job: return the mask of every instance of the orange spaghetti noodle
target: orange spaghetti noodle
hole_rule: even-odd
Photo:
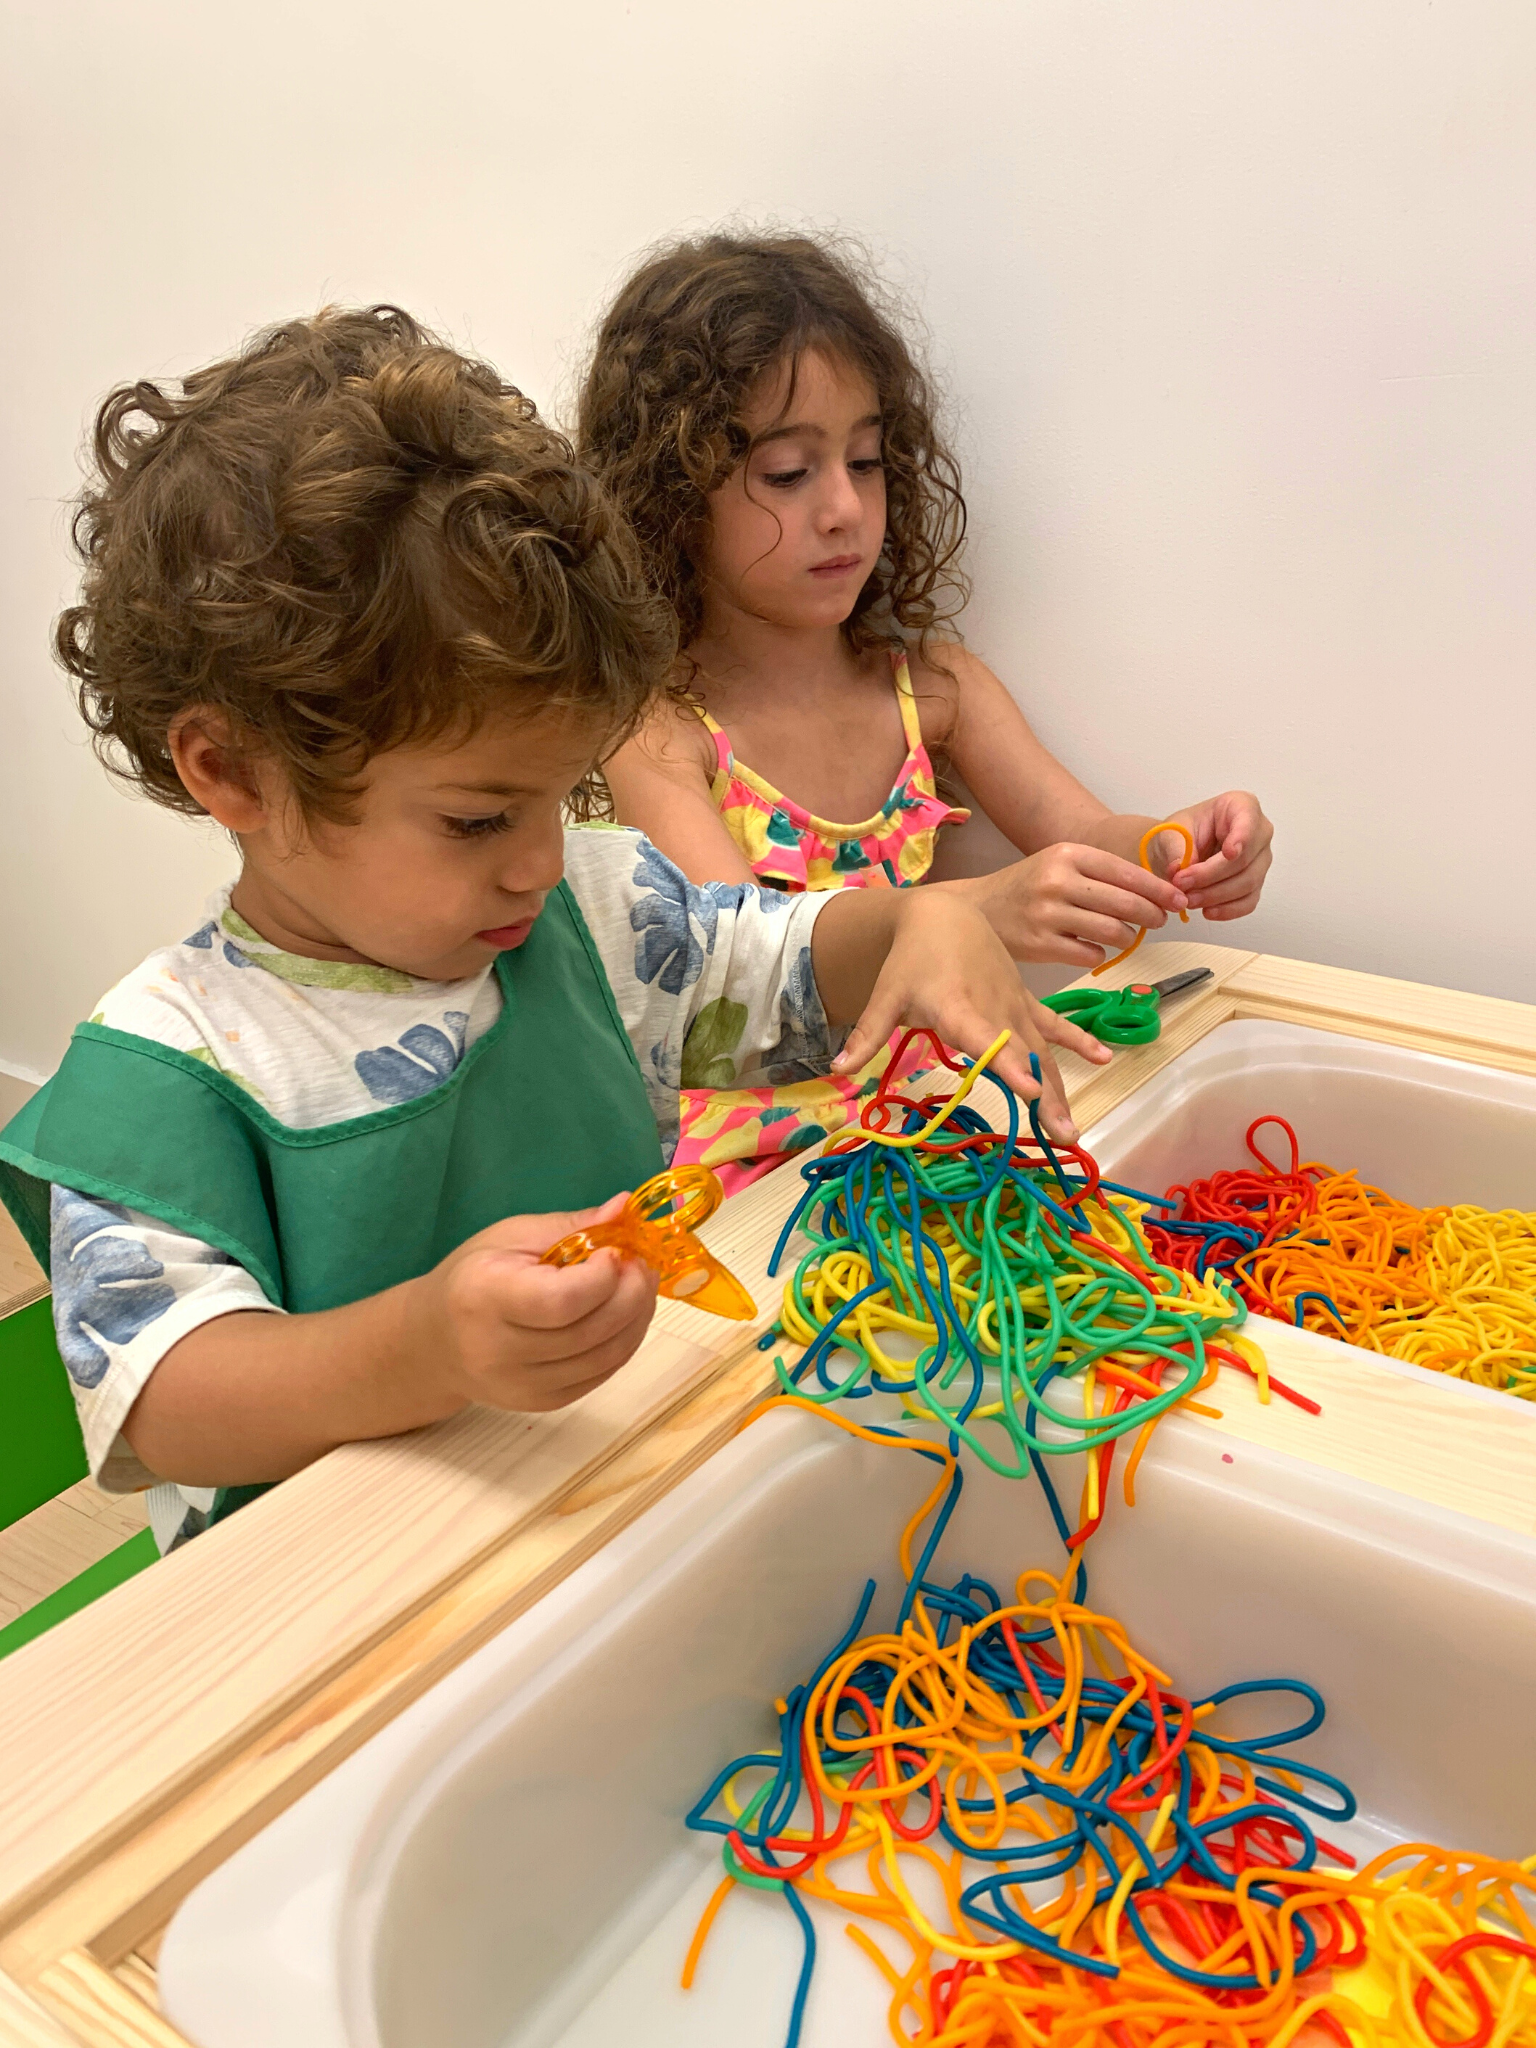
[[[1323,1162],[1301,1160],[1296,1133],[1282,1117],[1264,1117],[1250,1125],[1246,1142],[1260,1169],[1222,1172],[1167,1191],[1180,1204],[1173,1216],[1144,1225],[1161,1260],[1198,1275],[1225,1270],[1250,1308],[1385,1355],[1526,1398],[1536,1398],[1536,1213],[1455,1205],[1422,1210]],[[1265,1123],[1284,1129],[1292,1150],[1289,1170],[1273,1164],[1254,1141]]]
[[[1192,834],[1183,824],[1176,821],[1165,821],[1147,830],[1140,842],[1138,856],[1140,866],[1148,872],[1152,872],[1149,856],[1150,845],[1162,832],[1171,831],[1181,834],[1185,846],[1184,864],[1193,863],[1195,856],[1195,846]],[[1137,930],[1131,942],[1118,954],[1103,961],[1091,970],[1093,977],[1101,974],[1127,959],[1139,948],[1146,934],[1146,927]],[[1188,910],[1179,912],[1181,922],[1188,923]]]

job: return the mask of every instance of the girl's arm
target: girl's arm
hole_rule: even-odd
[[[1255,907],[1271,860],[1272,827],[1252,795],[1234,791],[1161,816],[1185,823],[1195,844],[1196,860],[1156,877],[1139,867],[1139,845],[1159,816],[1112,813],[1044,747],[999,679],[975,655],[956,647],[944,651],[949,674],[930,677],[949,707],[943,745],[984,812],[1027,858],[996,876],[938,886],[978,897],[1015,957],[1090,965],[1125,943],[1126,927],[1158,928],[1175,912],[1194,907],[1215,922],[1245,915]],[[1169,833],[1152,850],[1164,862],[1179,862],[1182,844]]]
[[[639,828],[680,867],[691,882],[755,883],[752,871],[723,823],[710,794],[714,749],[706,729],[694,716],[669,700],[656,709],[639,731],[603,766],[620,822]]]

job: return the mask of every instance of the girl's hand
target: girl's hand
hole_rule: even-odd
[[[582,1263],[566,1267],[540,1265],[540,1255],[567,1233],[617,1215],[627,1197],[621,1193],[599,1208],[580,1212],[518,1216],[499,1222],[463,1243],[418,1284],[425,1325],[420,1357],[433,1360],[433,1375],[443,1388],[450,1410],[469,1401],[512,1411],[541,1412],[562,1408],[596,1388],[631,1357],[649,1328],[657,1297],[658,1275],[642,1262],[604,1248]]]
[[[1077,1135],[1050,1045],[1065,1047],[1097,1066],[1109,1060],[1111,1050],[1064,1018],[1040,1005],[1023,987],[1012,962],[980,908],[966,899],[936,888],[899,891],[892,940],[872,990],[833,1072],[849,1072],[873,1059],[895,1029],[926,1026],[951,1047],[974,1058],[986,1050],[1005,1027],[1013,1034],[990,1069],[1021,1098],[1040,1097],[1043,1124],[1050,1136],[1071,1143]],[[1039,1054],[1042,1080],[1038,1085],[1030,1073],[1030,1052]]]
[[[1195,843],[1196,861],[1169,872],[1168,881],[1186,895],[1190,909],[1199,909],[1209,921],[1228,921],[1251,913],[1257,907],[1263,883],[1272,862],[1273,827],[1253,794],[1234,790],[1170,815],[1188,827]],[[1154,851],[1165,861],[1181,859],[1183,847],[1176,834],[1167,834],[1154,844]]]
[[[1120,951],[1135,928],[1159,929],[1175,913],[1187,907],[1187,898],[1173,883],[1105,850],[1090,845],[1066,843],[1052,846],[987,876],[931,885],[937,891],[968,896],[983,912],[1013,959],[1094,967],[1109,952]]]

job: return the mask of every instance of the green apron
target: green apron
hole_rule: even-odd
[[[657,1130],[635,1053],[620,1020],[609,983],[573,896],[564,882],[551,895],[523,947],[497,956],[502,1014],[447,1079],[422,1097],[313,1130],[286,1128],[217,1069],[153,1041],[92,1024],[79,1025],[60,1069],[0,1134],[0,1195],[42,1263],[47,1264],[49,1183],[55,1182],[148,1214],[227,1253],[255,1277],[269,1300],[294,1313],[341,1306],[425,1273],[467,1238],[508,1215],[588,1207],[653,1175],[662,1165]]]

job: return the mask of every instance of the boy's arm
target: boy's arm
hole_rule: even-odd
[[[802,1077],[798,1069],[849,1071],[870,1060],[897,1024],[924,1025],[964,1052],[979,1054],[1005,1026],[1015,1034],[998,1072],[1027,1097],[1041,1092],[1028,1071],[1031,1050],[1041,1056],[1048,1130],[1067,1138],[1071,1123],[1049,1046],[1067,1046],[1096,1064],[1109,1056],[1100,1043],[1030,998],[981,907],[940,889],[871,888],[791,894],[725,885],[691,886],[676,865],[641,836],[568,833],[567,873],[604,962],[625,1026],[649,1081],[665,1147],[677,1133],[677,1088],[731,1088]],[[835,1062],[840,1027],[858,1026]]]
[[[599,1211],[510,1218],[471,1238],[428,1274],[342,1308],[299,1315],[231,1314],[200,1326],[165,1352],[129,1413],[123,1432],[144,1467],[184,1485],[217,1486],[280,1480],[347,1442],[395,1435],[446,1418],[474,1402],[526,1413],[562,1408],[596,1387],[633,1353],[649,1324],[656,1296],[656,1277],[647,1267],[603,1250],[579,1266],[540,1267],[538,1254],[571,1230],[615,1211],[625,1198],[618,1196]]]
[[[813,927],[812,956],[817,984],[830,1021],[854,1025],[833,1072],[852,1071],[873,1058],[892,1032],[904,1026],[927,1027],[951,1048],[976,1058],[1006,1029],[1012,1037],[992,1061],[992,1071],[1021,1098],[1039,1097],[1043,1124],[1050,1135],[1068,1143],[1077,1136],[1051,1046],[1066,1047],[1097,1066],[1110,1058],[1109,1048],[1037,1002],[1025,989],[988,919],[974,904],[933,889],[843,891],[828,895]],[[1041,1080],[1032,1077],[1031,1053],[1038,1057]]]
[[[431,1402],[412,1366],[407,1291],[402,1288],[324,1313],[282,1317],[236,1312],[208,1322],[173,1345],[157,1363],[124,1423],[123,1434],[144,1468],[185,1486],[212,1487],[273,1481],[289,1476],[345,1441],[369,1439],[408,1430],[453,1411]]]
[[[122,1434],[122,1423],[160,1361],[181,1340],[215,1319],[282,1322],[282,1311],[269,1301],[255,1278],[223,1252],[157,1218],[60,1184],[51,1188],[50,1257],[53,1320],[59,1351],[67,1370],[92,1478],[108,1492],[138,1492],[153,1484],[157,1474],[145,1467]]]

